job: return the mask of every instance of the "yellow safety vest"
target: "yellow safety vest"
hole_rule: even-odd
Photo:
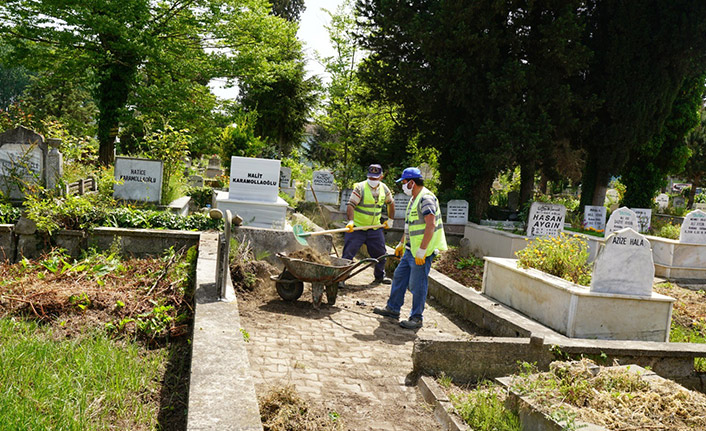
[[[360,201],[354,208],[354,219],[353,219],[355,226],[370,226],[380,224],[380,219],[383,205],[385,204],[386,195],[386,191],[382,183],[379,184],[380,191],[377,201],[373,200],[372,191],[366,180],[362,182],[357,184],[355,186],[362,184],[362,193]]]
[[[426,224],[422,215],[421,203],[422,197],[426,195],[432,195],[436,201],[435,224],[435,229],[432,237],[426,249],[426,257],[430,256],[436,250],[447,250],[447,245],[443,228],[442,217],[438,200],[429,190],[424,187],[414,200],[410,200],[407,206],[406,213],[406,222],[408,226],[408,234],[407,241],[410,245],[412,254],[415,255],[417,250],[420,248],[424,234]]]

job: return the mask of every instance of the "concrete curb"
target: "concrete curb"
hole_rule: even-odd
[[[421,376],[418,382],[418,386],[425,401],[434,407],[434,416],[442,427],[447,431],[472,431],[472,429],[461,420],[458,416],[454,414],[454,407],[443,390],[432,377],[425,376]]]
[[[203,233],[200,238],[196,280],[194,322],[187,422],[187,431],[263,431],[254,384],[250,370],[250,365],[240,324],[237,301],[219,301],[215,281],[217,253],[218,233]],[[228,298],[235,298],[230,278],[228,277]]]

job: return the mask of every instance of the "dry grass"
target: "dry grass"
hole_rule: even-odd
[[[265,394],[258,397],[262,422],[265,431],[340,431],[345,429],[342,421],[336,412],[326,412],[308,403],[298,395],[293,386],[289,385],[282,387],[272,388]]]

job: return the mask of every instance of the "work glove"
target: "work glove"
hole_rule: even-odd
[[[391,228],[393,223],[392,219],[387,218],[382,224],[384,229],[389,229]]]
[[[415,254],[415,261],[416,265],[420,266],[425,264],[426,256],[426,249],[420,248],[419,248]]]
[[[350,220],[345,227],[348,229],[348,232],[353,232],[355,224],[353,220]]]
[[[404,246],[403,242],[400,242],[396,247],[394,253],[396,257],[402,257],[402,256],[404,253]]]

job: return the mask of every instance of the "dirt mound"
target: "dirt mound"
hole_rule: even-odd
[[[317,263],[325,265],[331,265],[331,260],[329,256],[325,255],[318,251],[310,248],[305,248],[288,254],[288,257],[292,258],[299,259],[309,262]]]
[[[244,260],[236,259],[231,262],[231,279],[237,297],[242,300],[248,301],[256,298],[263,299],[269,298],[276,294],[274,288],[274,283],[269,277],[281,273],[278,269],[266,261],[256,260]]]
[[[259,397],[260,412],[264,429],[268,431],[285,431],[294,430],[317,431],[335,431],[344,429],[342,421],[335,412],[325,412],[323,408],[308,403],[299,396],[292,385],[278,388],[273,388],[266,394]]]

